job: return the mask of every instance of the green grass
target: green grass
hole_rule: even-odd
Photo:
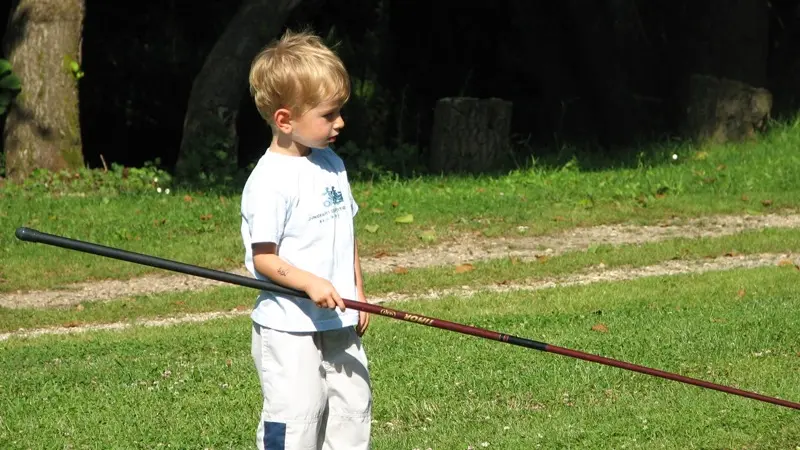
[[[580,226],[622,222],[651,223],[667,218],[725,214],[776,212],[800,208],[800,157],[795,150],[800,143],[800,125],[792,124],[777,128],[760,142],[703,149],[664,146],[661,163],[632,168],[588,171],[575,164],[551,169],[535,165],[499,177],[425,178],[354,183],[354,192],[362,210],[355,220],[364,255],[423,246],[478,231],[487,236],[514,235],[519,225],[529,226],[529,236]],[[66,257],[54,257],[52,247],[19,242],[12,235],[18,226],[29,226],[41,231],[216,268],[240,267],[243,254],[239,234],[239,196],[232,196],[220,201],[219,195],[190,193],[194,201],[184,202],[185,191],[168,194],[113,195],[108,192],[78,196],[33,194],[0,191],[0,291],[53,288],[78,281],[105,278],[125,278],[143,273],[151,269],[132,265],[120,266],[101,258],[73,253]],[[400,225],[394,219],[412,213],[414,222]],[[680,154],[676,163],[668,157],[673,152]]]
[[[196,195],[188,202],[176,197],[140,195],[126,195],[103,201],[103,197],[58,198],[45,196],[26,198],[0,198],[0,280],[0,291],[43,289],[76,282],[107,278],[124,278],[153,271],[152,268],[130,264],[124,265],[112,260],[74,251],[68,252],[48,245],[23,242],[16,239],[14,233],[17,227],[25,226],[53,234],[212,267],[230,267],[242,265],[243,255],[241,243],[236,239],[239,225],[236,200]]]
[[[794,448],[800,441],[800,416],[793,410],[618,369],[398,321],[376,317],[366,338],[374,391],[374,447],[382,449],[462,449],[486,442],[494,449],[545,448]],[[261,398],[249,354],[249,333],[247,317],[192,325],[10,340],[0,343],[0,448],[160,448],[246,448],[251,446]],[[407,309],[428,315],[466,323],[795,401],[800,401],[800,300],[797,271],[791,268],[764,268],[546,290],[536,294],[514,293],[407,303]],[[608,333],[591,331],[596,323],[606,324]]]
[[[423,293],[431,289],[444,289],[468,285],[476,288],[503,283],[532,281],[582,272],[603,263],[609,269],[623,267],[636,268],[671,260],[699,260],[727,255],[743,255],[763,253],[800,252],[800,229],[766,229],[715,238],[690,239],[680,238],[641,245],[597,246],[585,251],[575,251],[540,261],[518,262],[508,258],[476,262],[472,272],[456,274],[451,266],[415,269],[401,275],[392,273],[366,274],[367,295],[373,297],[392,292],[407,294]],[[0,309],[0,332],[54,326],[72,326],[97,323],[124,322],[194,313],[228,311],[235,308],[247,310],[252,306],[256,293],[251,288],[235,287],[221,287],[192,292],[176,292],[125,297],[101,302],[84,302],[77,307]]]

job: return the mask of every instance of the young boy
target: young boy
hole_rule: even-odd
[[[257,109],[272,128],[272,142],[248,178],[242,194],[242,232],[246,267],[256,277],[305,292],[310,299],[261,291],[252,314],[252,354],[260,380],[264,402],[257,431],[257,448],[267,450],[300,449],[367,449],[370,445],[371,408],[372,400],[367,360],[360,338],[368,327],[368,314],[344,308],[343,298],[366,302],[352,220],[359,208],[353,199],[343,161],[329,147],[345,124],[339,111],[350,95],[349,77],[340,59],[313,34],[289,32],[266,48],[252,62],[249,81]]]

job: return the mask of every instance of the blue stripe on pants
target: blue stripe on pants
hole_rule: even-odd
[[[270,422],[264,422],[264,431],[263,442],[265,450],[285,450],[286,423]]]

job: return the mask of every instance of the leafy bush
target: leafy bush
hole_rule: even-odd
[[[169,194],[172,183],[172,176],[164,170],[158,167],[159,161],[147,162],[141,168],[127,167],[114,163],[109,170],[83,168],[76,170],[63,170],[56,172],[43,169],[37,169],[23,181],[19,183],[7,182],[4,186],[0,186],[0,194],[27,194],[74,195],[81,196],[92,195],[111,196],[123,194]]]
[[[336,152],[345,161],[350,178],[358,180],[373,180],[387,177],[392,178],[398,176],[406,177],[418,175],[426,171],[426,166],[420,157],[421,153],[417,147],[409,144],[403,144],[391,149],[383,146],[372,149],[362,149],[353,141],[349,141],[343,145],[336,148]]]

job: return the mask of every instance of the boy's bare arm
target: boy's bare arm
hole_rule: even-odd
[[[366,301],[364,291],[363,276],[360,261],[357,241],[355,245],[354,256],[354,263],[355,277],[358,296],[359,298],[356,300],[362,301]]]
[[[260,243],[253,245],[253,262],[256,270],[278,284],[287,287],[305,292],[318,307],[333,309],[338,306],[341,311],[345,311],[345,305],[338,293],[329,281],[294,266],[280,258],[277,254],[277,243]]]
[[[367,302],[364,291],[363,276],[361,268],[357,242],[356,240],[354,251],[354,267],[357,291],[357,300],[361,302]],[[363,336],[368,328],[370,319],[369,314],[363,311],[359,311],[359,319],[357,329],[358,335]]]

